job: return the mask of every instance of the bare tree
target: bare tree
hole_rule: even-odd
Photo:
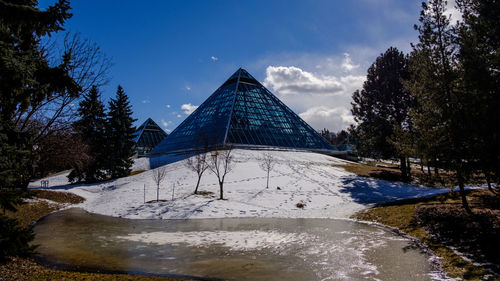
[[[259,164],[260,168],[267,172],[267,181],[266,188],[269,188],[269,181],[270,171],[272,171],[275,165],[276,161],[276,159],[269,153],[264,153],[262,159],[261,157],[260,162]]]
[[[185,163],[186,167],[193,171],[197,173],[198,178],[194,193],[195,194],[197,194],[198,189],[201,178],[204,172],[207,170],[208,166],[207,157],[206,153],[200,153],[195,156],[188,158],[186,162]]]
[[[72,92],[66,91],[52,93],[43,100],[37,100],[31,101],[29,107],[19,107],[13,118],[18,128],[23,131],[29,131],[36,132],[33,141],[36,143],[39,139],[51,134],[59,130],[67,130],[73,121],[76,115],[76,109],[75,105],[83,94],[87,93],[93,86],[99,87],[105,85],[109,80],[109,70],[112,64],[110,59],[102,52],[98,45],[87,39],[82,39],[79,33],[66,33],[61,42],[56,39],[50,39],[43,41],[40,52],[54,65],[59,65],[68,69],[69,75],[76,83],[79,89]]]
[[[159,200],[159,194],[160,184],[164,181],[166,177],[167,171],[165,166],[164,166],[153,170],[153,172],[152,177],[157,186],[157,203]]]
[[[223,196],[223,188],[225,176],[232,171],[234,167],[232,151],[232,146],[223,150],[216,150],[210,153],[208,164],[208,168],[217,176],[220,189],[220,200],[224,199]]]

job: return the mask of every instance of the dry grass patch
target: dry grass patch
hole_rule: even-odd
[[[131,171],[129,175],[130,176],[132,176],[143,173],[144,172],[148,170],[137,170],[135,171]]]
[[[38,198],[45,199],[60,203],[65,203],[76,204],[81,203],[86,200],[82,197],[72,193],[55,191],[47,190],[36,190],[38,191],[33,191],[33,195]]]
[[[383,180],[392,181],[405,181],[397,165],[387,165],[384,162],[384,167],[378,166],[374,162],[370,162],[369,165],[357,163],[331,164],[333,166],[342,168],[348,172],[364,177],[370,177]],[[432,187],[453,187],[457,185],[455,175],[453,172],[449,171],[439,170],[439,175],[435,175],[434,173],[428,174],[424,171],[424,172],[417,168],[411,168],[411,183]],[[467,184],[484,184],[487,183],[483,174],[472,175]]]
[[[487,190],[476,190],[468,193],[474,215],[469,217],[461,208],[459,196],[455,194],[444,194],[429,198],[415,199],[400,201],[379,206],[362,211],[354,215],[355,219],[375,222],[397,228],[411,236],[418,238],[429,247],[440,260],[443,268],[450,277],[468,280],[500,280],[498,276],[491,275],[491,271],[498,273],[498,254],[496,250],[500,247],[498,239],[500,212],[499,197]],[[483,263],[482,265],[472,263],[464,259],[451,250],[450,247],[456,248],[467,256]]]
[[[54,191],[44,190],[39,190],[30,192],[33,198],[29,199],[27,203],[16,206],[17,210],[16,212],[6,211],[5,215],[18,220],[22,226],[28,226],[50,213],[60,209],[66,205],[64,204],[75,204],[83,202],[84,198],[71,193]],[[41,199],[51,200],[50,201],[40,200]]]

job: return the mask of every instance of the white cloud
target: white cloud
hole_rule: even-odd
[[[342,86],[336,77],[330,76],[318,76],[294,66],[287,67],[285,66],[268,66],[266,70],[266,77],[263,84],[267,87],[271,87],[276,91],[283,95],[294,94],[318,94],[333,95],[338,93],[342,90]]]
[[[171,106],[172,105],[168,104],[167,103],[166,108],[171,108]]]
[[[144,104],[146,104],[150,103],[150,100],[147,99],[140,101]]]
[[[326,106],[320,106],[311,108],[304,112],[299,114],[299,116],[316,129],[330,128],[330,129],[334,128],[334,131],[339,131],[339,130],[347,127],[354,122],[354,120],[350,112],[347,108],[343,107],[330,108]]]
[[[317,63],[313,65],[313,69],[324,71],[322,73],[310,72],[295,66],[268,66],[266,70],[266,77],[263,84],[274,93],[288,106],[298,113],[307,122],[315,129],[321,129],[326,128],[335,132],[345,128],[354,122],[350,112],[351,107],[350,103],[352,94],[356,89],[360,89],[365,79],[365,74],[361,74],[361,70],[351,60],[349,63],[352,67],[348,69],[341,67],[334,68],[330,65],[334,62],[342,62],[337,58],[325,58],[322,63]],[[344,54],[344,62],[346,57]]]
[[[183,116],[179,114],[176,115],[177,118],[181,118]]]
[[[164,128],[166,128],[173,122],[171,121],[167,121],[163,119],[161,119],[161,123]]]
[[[211,56],[211,60],[213,61],[217,61],[219,59],[217,57],[213,56]]]
[[[341,66],[345,71],[352,71],[354,69],[359,67],[359,65],[354,65],[351,60],[350,55],[349,53],[344,53],[344,59]]]
[[[188,92],[189,91],[191,90],[191,87],[188,85],[186,85],[185,88]]]
[[[190,103],[186,104],[182,104],[181,107],[181,108],[184,112],[184,113],[188,115],[195,111],[198,107],[198,106],[193,105]]]

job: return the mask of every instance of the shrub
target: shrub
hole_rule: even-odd
[[[9,256],[19,256],[24,257],[29,256],[34,253],[36,247],[28,244],[33,240],[35,235],[31,227],[26,227],[28,228],[21,227],[16,219],[9,218],[3,215],[0,215],[0,260],[2,260]]]

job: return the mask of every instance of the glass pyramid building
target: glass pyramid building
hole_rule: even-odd
[[[136,156],[140,157],[148,155],[153,149],[155,147],[163,140],[168,136],[151,118],[148,118],[142,125],[137,128],[134,139],[135,145]]]
[[[338,150],[334,147],[246,71],[240,68],[202,104],[190,115],[164,140],[152,151],[151,155],[158,155],[168,153],[183,153],[191,151],[205,150],[217,147],[229,146],[247,148],[277,148],[306,150],[330,153]]]

